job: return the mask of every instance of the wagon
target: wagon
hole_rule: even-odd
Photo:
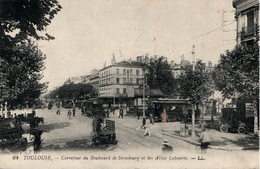
[[[241,117],[240,119],[238,113],[235,108],[222,108],[222,113],[221,122],[220,131],[223,132],[238,132],[240,134],[245,134],[247,131],[247,126],[241,121]]]
[[[35,114],[31,113],[28,113],[25,117],[24,114],[18,115],[18,116],[17,120],[21,122],[22,123],[28,123],[30,124],[30,128],[38,128],[39,123],[45,124],[44,123],[44,118],[42,117],[35,117]]]
[[[28,143],[27,138],[23,137],[22,138],[23,130],[20,122],[13,118],[6,118],[0,120],[0,147],[4,149],[5,148],[10,147],[14,148],[17,147],[24,151],[25,149],[26,151]]]
[[[115,126],[115,122],[112,120],[100,118],[94,118],[93,121],[93,125],[92,123],[93,129],[91,135],[92,136],[92,140],[94,144],[98,143],[103,144],[115,144],[117,143],[116,139]],[[101,123],[104,123],[105,121],[105,126],[103,127],[102,128]]]

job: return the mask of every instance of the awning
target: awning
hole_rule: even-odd
[[[164,95],[160,89],[145,89],[145,97],[149,96],[150,97],[163,97]],[[134,96],[137,97],[143,97],[143,89],[135,89],[134,92]]]

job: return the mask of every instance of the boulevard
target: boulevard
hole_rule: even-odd
[[[39,123],[39,129],[43,131],[42,138],[42,143],[40,152],[46,152],[56,150],[72,150],[76,151],[80,150],[95,151],[106,151],[111,152],[136,150],[137,151],[148,150],[156,152],[162,152],[162,144],[164,139],[168,140],[169,144],[172,145],[174,152],[179,152],[200,154],[201,153],[197,145],[192,144],[180,139],[163,134],[161,130],[167,129],[166,125],[170,124],[175,122],[169,122],[165,124],[158,122],[151,126],[152,136],[144,136],[144,129],[141,129],[142,123],[142,119],[137,120],[137,117],[129,116],[124,116],[124,118],[118,118],[116,114],[111,113],[109,119],[115,121],[115,129],[117,144],[93,144],[91,135],[93,118],[82,114],[79,109],[76,109],[76,115],[70,119],[68,118],[67,113],[69,109],[61,108],[61,112],[59,116],[56,111],[55,107],[50,110],[46,109],[36,109],[36,116],[44,118],[44,124]],[[26,109],[21,111],[14,111],[19,114],[31,113],[31,109]],[[223,150],[208,149],[207,154],[222,152]],[[22,127],[27,134],[28,132],[29,128],[29,124],[23,124]],[[27,135],[28,140],[32,142],[32,136]],[[28,150],[33,150],[32,146],[29,145]],[[242,150],[245,152],[256,152],[255,150],[249,151]]]
[[[153,165],[159,165],[166,166],[173,165],[178,167],[191,166],[194,161],[199,162],[206,166],[216,165],[229,168],[231,167],[230,160],[234,162],[244,160],[244,164],[232,163],[232,167],[241,168],[250,166],[253,168],[258,165],[259,152],[255,150],[249,150],[235,151],[208,149],[207,154],[201,154],[200,150],[194,145],[184,141],[168,136],[164,135],[158,131],[165,125],[158,123],[151,127],[152,135],[145,137],[141,128],[142,122],[135,117],[129,116],[124,116],[124,118],[119,118],[115,115],[111,114],[109,119],[115,120],[116,128],[117,144],[106,144],[94,145],[91,140],[92,124],[93,119],[84,115],[76,108],[76,115],[70,119],[67,116],[68,109],[61,108],[61,115],[56,114],[56,108],[50,110],[46,109],[36,109],[36,116],[44,118],[44,124],[39,124],[39,129],[43,130],[42,139],[42,145],[40,151],[34,151],[28,135],[29,145],[27,150],[23,152],[13,152],[6,150],[0,152],[6,155],[2,160],[12,156],[18,154],[20,159],[23,158],[26,160],[15,161],[15,165],[23,166],[25,161],[38,162],[48,165],[47,161],[52,161],[53,165],[57,164],[62,168],[67,168],[67,163],[81,165],[88,164],[99,167],[106,164],[110,164],[113,160],[118,165],[127,167],[126,162],[131,162],[131,168],[134,167],[152,165],[148,168],[153,168]],[[162,152],[162,141],[166,138],[173,147],[173,151],[168,153]],[[30,109],[17,112],[15,113],[30,113]],[[25,131],[29,129],[28,124],[22,124]],[[58,162],[64,161],[63,164]]]

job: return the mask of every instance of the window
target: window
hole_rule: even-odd
[[[116,69],[116,74],[119,74],[119,69]]]
[[[120,89],[118,87],[116,90],[116,94],[120,94]]]
[[[123,84],[126,84],[126,78],[123,78]]]
[[[120,84],[120,82],[119,78],[116,78],[116,84]]]
[[[139,70],[136,70],[136,75],[139,75]]]
[[[132,75],[133,71],[134,70],[130,69],[130,75]]]
[[[133,84],[133,78],[130,78],[130,84]]]
[[[126,69],[123,69],[123,73],[125,76],[126,72]]]
[[[123,94],[126,94],[126,89],[124,87],[123,92]]]

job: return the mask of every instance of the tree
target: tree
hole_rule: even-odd
[[[35,99],[36,99],[45,91],[47,87],[47,83],[40,83],[39,81],[42,77],[41,71],[45,68],[44,64],[45,56],[34,44],[25,42],[27,43],[18,44],[9,51],[8,57],[4,56],[2,58],[1,71],[4,76],[6,76],[1,78],[5,80],[3,86],[5,87],[1,89],[2,94],[1,98],[10,103],[12,103],[11,106],[17,104],[23,104],[28,101],[32,105]]]
[[[51,94],[52,98],[55,98],[57,95],[61,100],[66,99],[79,99],[84,98],[85,100],[88,96],[92,96],[94,94],[94,90],[93,86],[92,86],[88,84],[78,83],[79,84],[70,83],[69,84],[65,84],[52,91]]]
[[[206,72],[205,65],[201,60],[200,60],[196,62],[195,68],[194,70],[190,69],[186,69],[185,74],[184,74],[180,77],[179,88],[181,95],[189,99],[193,105],[195,105],[197,111],[195,112],[199,112],[199,107],[202,106],[213,93],[214,90],[213,83],[211,76],[211,73]]]
[[[181,94],[187,98],[189,98],[194,104],[198,106],[202,104],[208,97],[212,95],[213,91],[211,77],[210,79],[211,74],[205,72],[205,63],[204,65],[200,59],[196,64],[195,66],[195,70],[190,69],[186,69],[185,74],[181,76],[180,81],[180,85],[179,89]]]
[[[44,35],[43,33],[54,17],[61,9],[61,7],[57,0],[13,0],[9,1],[0,1],[0,54],[1,68],[0,72],[1,82],[1,97],[2,101],[8,101],[10,103],[17,104],[20,102],[26,102],[35,100],[47,87],[47,83],[38,83],[42,76],[40,72],[44,69],[44,61],[45,57],[38,48],[38,46],[33,43],[33,40],[50,40],[55,38],[46,33]]]
[[[13,43],[20,42],[26,39],[33,38],[37,39],[37,40],[41,39],[45,39],[49,40],[55,38],[47,34],[42,35],[39,33],[45,31],[46,27],[50,24],[55,15],[60,11],[62,7],[59,4],[57,0],[12,0],[8,1],[4,0],[5,1],[0,1],[0,36],[2,40],[9,41]]]
[[[215,70],[214,75],[214,79],[217,89],[221,91],[224,97],[229,99],[242,97],[247,98],[252,98],[254,101],[254,113],[255,117],[254,130],[255,134],[257,134],[258,128],[257,107],[257,103],[259,99],[259,46],[257,42],[252,45],[237,45],[232,51],[228,51],[224,54],[222,54],[219,62]]]
[[[167,61],[167,60],[164,56],[160,56],[162,57],[152,59],[152,60],[148,66],[147,67],[148,74],[147,75],[147,83],[150,88],[156,89],[160,89],[166,96],[170,96],[173,93],[174,89],[174,80],[171,72],[171,68]]]

